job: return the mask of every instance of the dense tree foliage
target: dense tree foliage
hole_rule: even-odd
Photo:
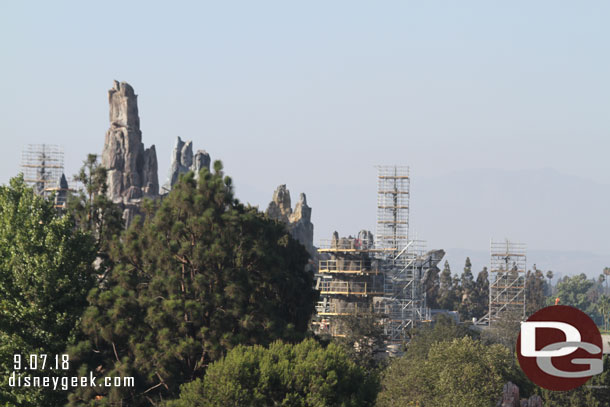
[[[470,259],[466,258],[463,272],[460,276],[456,275],[452,275],[449,263],[446,260],[440,276],[437,304],[439,308],[458,311],[461,321],[469,321],[473,318],[478,319],[482,317],[488,312],[489,294],[489,284],[487,267],[480,271],[475,280],[472,270],[472,265]]]
[[[212,173],[204,169],[198,179],[189,172],[161,202],[146,202],[142,209],[145,215],[124,232],[120,208],[106,198],[106,171],[99,164],[95,155],[89,155],[77,177],[84,187],[70,198],[67,211],[60,214],[50,201],[35,196],[20,178],[12,179],[9,186],[0,186],[0,368],[5,372],[13,372],[13,355],[69,353],[72,367],[77,366],[82,377],[92,371],[99,377],[134,376],[137,385],[132,388],[73,388],[69,401],[71,406],[218,406],[222,405],[351,406],[391,405],[422,406],[469,406],[492,405],[499,399],[502,385],[509,379],[520,387],[522,396],[539,393],[546,405],[610,407],[610,360],[605,356],[605,371],[584,386],[569,392],[550,392],[533,386],[518,369],[514,351],[522,313],[504,315],[480,335],[442,315],[432,325],[413,329],[405,355],[388,363],[380,362],[379,350],[383,348],[383,330],[376,315],[364,314],[343,317],[346,336],[332,339],[326,347],[304,337],[317,295],[313,288],[313,276],[306,269],[308,253],[290,236],[284,225],[268,219],[255,208],[244,206],[233,197],[231,178],[224,176],[219,162]],[[550,299],[552,272],[544,273],[535,267],[525,275],[527,316],[559,297],[562,304],[575,306],[591,315],[602,326],[610,322],[610,301],[606,293],[607,275],[591,280],[583,274],[560,279]],[[489,284],[486,267],[474,278],[471,261],[467,257],[462,274],[453,276],[447,261],[441,273],[433,269],[422,280],[429,306],[458,311],[462,322],[483,316],[488,310]],[[32,388],[10,388],[7,374],[0,381],[0,406],[61,406],[67,401],[65,392]],[[60,373],[45,371],[39,374],[49,377]]]
[[[467,336],[473,337],[476,335],[474,331],[468,329],[463,325],[459,325],[447,315],[439,314],[433,324],[417,328],[413,332],[411,340],[407,346],[406,353],[407,357],[413,359],[422,358],[426,358],[432,345],[438,342],[446,341]]]
[[[360,366],[364,367],[373,375],[377,374],[376,370],[384,364],[380,354],[384,351],[384,332],[379,319],[378,314],[374,314],[369,312],[352,315],[343,316],[340,321],[342,325],[343,336],[335,338],[335,342],[344,347],[348,355]]]
[[[109,254],[111,242],[123,231],[124,225],[121,209],[107,197],[106,169],[100,165],[97,155],[89,154],[83,165],[73,179],[82,186],[75,192],[70,194],[67,203],[67,210],[75,220],[78,228],[91,234],[95,238],[97,254],[97,266],[98,272],[102,278],[112,265]]]
[[[460,277],[460,286],[462,295],[460,303],[458,306],[458,310],[462,319],[465,320],[469,320],[473,317],[476,317],[473,312],[476,308],[477,296],[477,291],[474,278],[472,271],[472,265],[469,257],[467,257],[465,261],[463,272]]]
[[[604,295],[599,298],[597,303],[596,308],[598,312],[601,316],[604,330],[607,331],[610,326],[610,296]]]
[[[489,274],[486,266],[483,270],[478,273],[477,278],[475,284],[475,288],[472,311],[472,315],[477,319],[482,317],[488,312],[489,308]]]
[[[440,309],[456,310],[456,305],[460,299],[458,297],[458,293],[453,285],[452,274],[448,261],[445,261],[443,269],[440,275],[440,283],[438,297],[438,303]]]
[[[526,305],[525,310],[526,316],[531,315],[540,309],[546,306],[547,299],[546,294],[549,290],[545,278],[544,273],[534,265],[533,271],[528,270],[525,279],[525,291]]]
[[[510,350],[498,344],[488,346],[479,341],[468,336],[451,340],[432,343],[425,357],[410,357],[408,352],[406,356],[393,361],[385,372],[382,381],[382,389],[378,396],[377,407],[405,405],[420,405],[428,407],[465,406],[477,407],[495,405],[501,394],[503,385],[509,380],[514,380],[519,374],[516,367],[511,363]]]
[[[462,275],[452,275],[449,263],[446,261],[439,279],[438,299],[433,303],[441,308],[451,310],[457,310],[462,321],[469,321],[473,318],[478,319],[482,317],[488,312],[489,302],[489,273],[486,267],[480,271],[475,280],[472,271],[472,265],[470,259],[466,258]],[[525,278],[526,302],[526,315],[530,315],[547,304],[547,296],[550,292],[544,273],[534,266],[533,271],[527,271]]]
[[[60,216],[54,207],[53,203],[35,195],[24,183],[23,178],[13,178],[8,186],[0,186],[0,369],[3,373],[0,385],[0,405],[43,407],[53,407],[63,404],[65,393],[37,388],[10,388],[7,383],[8,373],[14,371],[13,355],[20,354],[26,364],[31,354],[47,354],[51,358],[64,352],[67,346],[76,339],[78,332],[78,323],[86,304],[87,293],[93,286],[93,274],[91,265],[95,254],[93,239],[87,234],[74,230],[73,221],[67,216]],[[21,375],[35,375],[33,370],[25,372],[22,368]],[[54,372],[46,370],[41,375],[53,376]]]
[[[168,407],[214,407],[237,406],[265,407],[269,406],[304,407],[327,407],[337,406],[348,407],[373,406],[377,390],[377,383],[369,378],[364,367],[359,366],[351,360],[343,348],[332,343],[324,348],[311,338],[295,345],[275,341],[267,348],[260,346],[239,346],[230,351],[225,358],[210,365],[203,380],[198,379],[191,383],[182,386],[180,399],[167,404]]]
[[[546,406],[577,407],[610,407],[610,391],[607,390],[610,388],[610,359],[609,355],[604,355],[604,372],[600,375],[593,376],[586,384],[575,389],[563,392],[552,391],[536,387],[535,392],[541,396]]]
[[[184,175],[154,212],[150,211],[143,222],[135,221],[117,243],[110,256],[114,265],[103,286],[92,290],[89,296],[90,306],[84,315],[83,328],[90,340],[81,343],[74,353],[82,356],[82,372],[96,368],[101,376],[135,376],[136,388],[80,389],[70,396],[72,405],[81,405],[98,397],[98,406],[121,402],[133,406],[154,406],[166,398],[176,395],[180,384],[202,377],[207,366],[238,344],[268,344],[277,339],[296,341],[304,337],[316,297],[313,287],[313,276],[304,269],[309,257],[304,247],[291,238],[284,226],[268,219],[255,208],[245,207],[233,197],[231,179],[224,176],[220,162],[216,162],[214,174],[203,169],[197,181],[192,173]]]
[[[595,313],[594,306],[595,301],[599,295],[596,290],[594,281],[587,279],[586,274],[578,274],[580,275],[566,276],[559,281],[556,287],[555,297],[559,298],[562,305],[569,305],[577,308],[584,312],[591,314]],[[549,304],[554,303],[553,298],[549,299]]]

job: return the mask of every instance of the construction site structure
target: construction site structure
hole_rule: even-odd
[[[489,312],[476,323],[480,325],[487,325],[491,326],[504,316],[511,318],[520,319],[524,318],[526,298],[525,283],[527,256],[525,244],[512,242],[508,240],[501,242],[496,242],[492,240],[490,244],[489,297]]]
[[[377,178],[377,206],[376,239],[376,246],[380,248],[393,250],[395,256],[407,245],[409,237],[409,210],[410,188],[409,167],[403,166],[377,166],[378,173]]]
[[[403,166],[377,166],[377,217],[375,246],[379,250],[377,257],[381,264],[384,277],[384,296],[374,299],[374,309],[381,317],[385,334],[388,342],[397,343],[405,341],[409,330],[419,321],[430,319],[430,312],[426,305],[422,286],[425,246],[425,242],[409,239],[409,217],[410,183],[409,167]]]
[[[27,144],[22,151],[21,166],[25,182],[33,188],[35,193],[42,196],[48,196],[52,193],[53,188],[57,188],[64,171],[64,153],[62,147],[57,145],[43,144]]]
[[[444,255],[442,250],[425,253],[425,242],[409,239],[409,168],[400,166],[378,166],[377,189],[377,223],[375,237],[369,232],[363,230],[355,237],[340,238],[336,232],[331,240],[320,247],[319,252],[321,258],[316,283],[321,297],[317,307],[318,332],[339,336],[343,336],[342,317],[362,313],[375,313],[384,331],[386,344],[390,345],[406,342],[409,331],[419,322],[430,319],[430,311],[426,306],[425,294],[421,283],[426,272],[437,265]]]
[[[56,208],[61,210],[66,208],[68,196],[70,192],[74,192],[69,187],[67,180],[63,172],[61,176],[58,180],[56,186],[47,188],[45,188],[45,195],[48,196],[52,194],[55,207]]]
[[[333,233],[333,238],[329,241],[323,241],[318,251],[323,259],[319,261],[318,276],[316,283],[316,289],[320,291],[320,300],[317,305],[316,309],[318,317],[318,332],[337,336],[344,336],[343,317],[350,315],[373,313],[372,297],[384,295],[384,277],[380,272],[379,261],[375,258],[372,234],[367,231],[361,231],[357,237],[340,238],[337,232]]]

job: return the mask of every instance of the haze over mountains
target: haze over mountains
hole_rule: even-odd
[[[562,174],[552,169],[508,171],[490,170],[466,170],[452,173],[442,177],[414,179],[412,187],[412,224],[415,229],[424,231],[430,246],[444,247],[448,252],[447,256],[454,271],[461,271],[465,257],[470,255],[476,272],[489,262],[489,239],[502,240],[506,238],[525,243],[528,247],[528,269],[534,264],[539,268],[561,274],[585,273],[597,277],[605,266],[610,266],[610,218],[607,213],[610,200],[610,187],[584,178]]]

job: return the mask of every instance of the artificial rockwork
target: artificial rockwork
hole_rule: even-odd
[[[300,195],[293,211],[291,204],[290,193],[285,184],[278,186],[273,195],[273,198],[266,211],[267,215],[272,219],[285,223],[289,231],[294,238],[304,245],[312,258],[316,258],[317,252],[313,244],[313,237],[314,227],[311,221],[311,213],[312,209],[307,205],[306,196],[303,192]]]
[[[534,395],[527,399],[520,399],[520,394],[518,386],[509,381],[504,385],[503,390],[502,398],[498,402],[496,406],[499,407],[543,407],[542,399],[538,395]]]
[[[112,89],[108,92],[110,112],[110,126],[106,134],[102,157],[102,164],[107,170],[108,195],[111,200],[123,207],[125,220],[128,224],[137,212],[143,197],[155,198],[159,196],[158,167],[155,146],[145,149],[143,143],[137,104],[137,96],[132,88],[128,83],[115,81]]]
[[[185,142],[179,137],[177,137],[176,142],[172,151],[170,168],[167,181],[163,187],[163,193],[169,192],[174,184],[178,181],[180,174],[183,174],[192,170],[197,178],[201,169],[205,168],[210,169],[210,155],[204,150],[198,150],[194,155],[193,152],[192,141]]]

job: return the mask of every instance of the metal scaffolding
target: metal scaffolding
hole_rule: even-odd
[[[487,324],[491,326],[503,315],[507,315],[519,318],[523,318],[525,314],[525,306],[526,298],[525,294],[526,254],[526,245],[522,243],[517,243],[506,240],[503,242],[495,242],[492,240],[490,244],[490,275],[489,298],[489,312],[476,323],[479,324]]]
[[[425,296],[422,286],[422,279],[426,271],[435,267],[445,253],[441,251],[425,252],[425,241],[409,240],[409,168],[402,166],[378,166],[377,195],[377,218],[375,239],[370,232],[363,231],[356,237],[340,238],[336,232],[332,239],[322,243],[319,254],[326,257],[319,261],[316,288],[320,291],[321,299],[317,306],[317,332],[342,337],[341,316],[373,312],[384,330],[387,346],[401,343],[408,340],[408,331],[420,321],[430,320],[430,310],[426,307]]]
[[[430,311],[425,304],[425,296],[422,289],[422,280],[425,270],[436,265],[432,258],[424,254],[425,248],[425,243],[421,241],[410,241],[399,255],[385,257],[383,261],[384,287],[384,297],[374,298],[374,306],[375,312],[381,315],[387,341],[391,343],[400,343],[407,340],[408,331],[415,326],[418,322],[430,319]]]
[[[377,215],[376,234],[375,239],[377,248],[390,249],[396,251],[395,255],[407,245],[409,229],[409,201],[410,189],[409,168],[405,166],[377,166],[378,173],[377,188]]]
[[[384,329],[387,339],[391,343],[398,343],[407,339],[407,332],[419,321],[430,319],[429,310],[426,306],[421,281],[425,265],[425,242],[409,239],[409,213],[410,183],[409,168],[405,166],[378,166],[377,187],[377,217],[375,247],[380,250],[376,255],[381,264],[384,277],[384,295],[374,299],[374,310],[382,316]]]
[[[58,145],[40,144],[28,144],[23,150],[21,164],[25,182],[34,188],[35,193],[42,196],[48,196],[57,187],[64,170],[64,153],[62,148]]]

